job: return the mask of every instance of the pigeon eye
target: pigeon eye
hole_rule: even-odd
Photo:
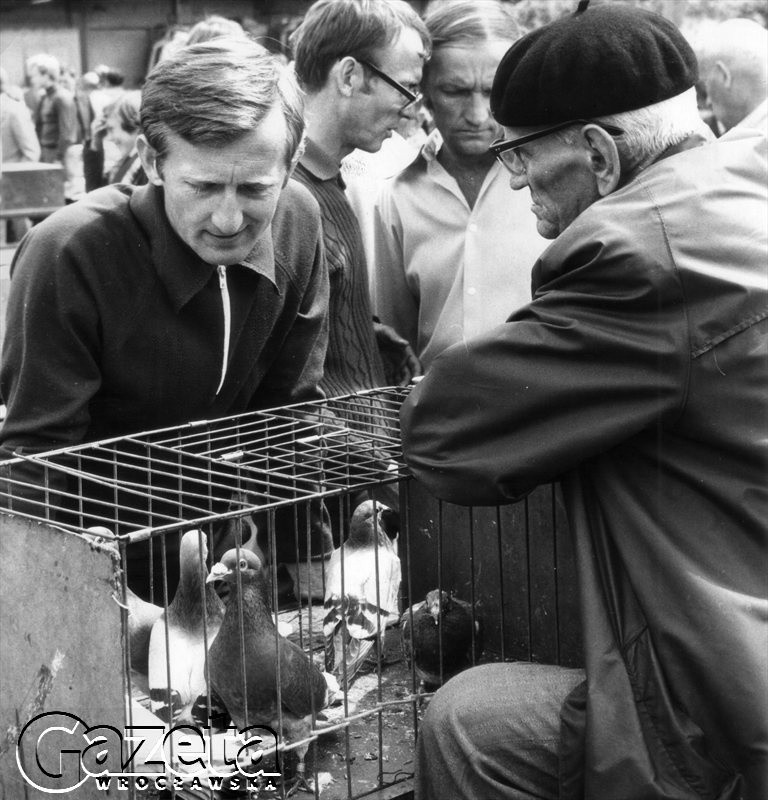
[[[247,561],[244,559],[240,559],[238,566],[240,570],[246,570],[248,565],[247,566]]]

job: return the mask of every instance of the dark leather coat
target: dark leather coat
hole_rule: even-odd
[[[405,454],[415,475],[440,497],[464,504],[496,504],[518,499],[539,483],[561,477],[577,554],[587,681],[565,704],[561,796],[608,800],[768,797],[768,182],[765,137],[739,134],[662,159],[619,190],[589,207],[559,236],[534,266],[534,301],[491,332],[451,349],[437,359],[402,409]]]

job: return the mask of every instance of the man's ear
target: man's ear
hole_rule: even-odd
[[[614,191],[620,183],[621,175],[621,163],[617,146],[611,135],[598,125],[589,123],[582,128],[582,133],[589,152],[590,167],[595,176],[599,193],[603,197]]]
[[[359,62],[354,58],[350,56],[345,56],[335,63],[331,69],[330,76],[334,82],[337,90],[343,97],[351,97],[355,90],[360,84],[360,71],[358,67]]]
[[[711,74],[717,76],[717,79],[724,88],[729,89],[733,81],[733,76],[728,66],[722,60],[717,60],[713,65]]]
[[[158,166],[157,152],[148,142],[144,134],[140,134],[136,140],[137,151],[139,155],[145,172],[150,183],[157,186],[162,185],[163,181]]]

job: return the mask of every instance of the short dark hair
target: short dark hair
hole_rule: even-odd
[[[168,144],[167,134],[171,132],[194,144],[216,145],[230,143],[253,131],[275,105],[279,104],[286,120],[288,131],[286,162],[290,164],[301,142],[304,130],[303,103],[301,92],[291,71],[260,45],[247,38],[222,37],[183,48],[168,59],[160,61],[148,76],[142,91],[141,129],[160,161],[166,156]]]
[[[395,41],[404,28],[411,28],[418,33],[424,45],[425,53],[429,53],[430,39],[425,25],[413,8],[404,0],[318,0],[309,9],[301,24],[291,36],[291,43],[294,49],[295,71],[302,86],[308,91],[316,91],[322,88],[334,63],[345,56],[351,56],[359,60],[375,61],[377,52]]]

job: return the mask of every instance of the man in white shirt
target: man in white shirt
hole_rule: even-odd
[[[393,327],[412,344],[425,369],[443,349],[505,320],[517,308],[530,301],[530,270],[547,243],[536,231],[529,198],[510,193],[508,177],[487,149],[501,131],[489,112],[490,90],[498,61],[520,34],[517,24],[503,4],[466,0],[453,4],[439,4],[424,18],[433,40],[433,57],[425,68],[423,88],[436,128],[417,159],[384,187],[375,208],[374,306],[381,321]]]

